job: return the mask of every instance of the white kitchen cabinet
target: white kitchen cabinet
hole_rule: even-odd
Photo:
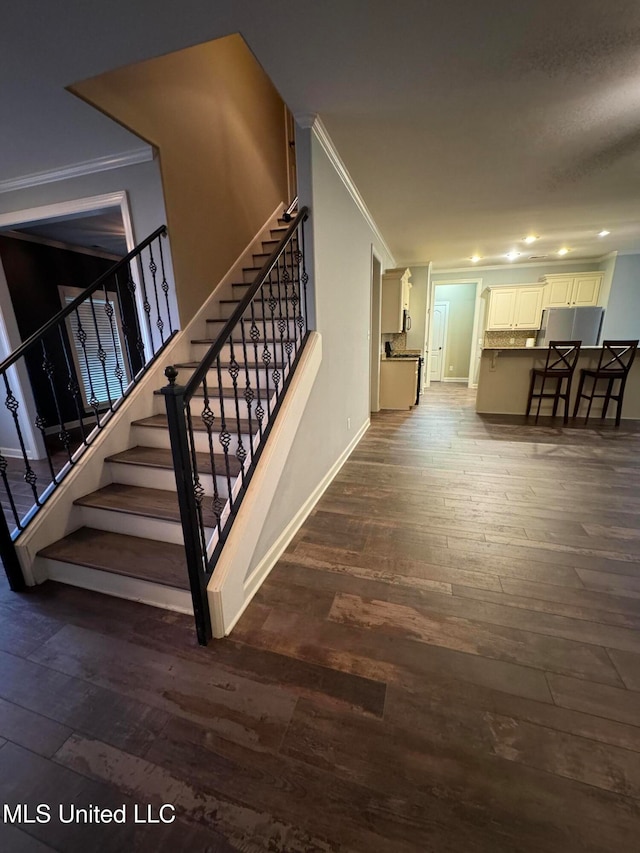
[[[534,330],[540,328],[542,312],[543,290],[543,285],[524,285],[526,286],[497,287],[490,290],[487,329],[492,331],[517,329],[522,330]]]
[[[544,308],[560,307],[568,307],[597,306],[604,273],[596,271],[594,272],[558,274],[544,276],[545,288]]]
[[[411,273],[408,268],[388,269],[382,276],[381,334],[398,333],[404,331],[404,310],[409,311],[411,285],[410,281]]]
[[[415,405],[417,393],[419,359],[386,359],[382,358],[380,368],[380,409],[408,409]]]

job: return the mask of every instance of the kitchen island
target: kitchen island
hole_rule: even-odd
[[[476,403],[476,412],[485,414],[525,415],[531,371],[535,367],[544,367],[548,347],[484,347],[481,358]],[[640,354],[635,359],[627,379],[622,415],[622,419],[640,419]],[[580,377],[580,368],[596,368],[601,349],[598,345],[582,347],[572,382],[570,402],[570,415],[572,415]],[[595,399],[591,410],[590,423],[600,420],[603,400]],[[542,400],[541,415],[550,415],[553,400]],[[607,422],[615,419],[616,403],[612,400],[609,405]],[[588,402],[583,399],[578,416],[585,415]],[[607,383],[600,379],[598,393],[603,393]],[[585,390],[589,389],[591,381],[588,377],[585,381]],[[555,382],[549,382],[549,391],[554,387]],[[556,420],[561,424],[561,417]]]

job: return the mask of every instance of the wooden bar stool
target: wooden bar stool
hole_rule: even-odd
[[[615,424],[617,428],[620,424],[624,392],[627,376],[634,360],[639,340],[607,340],[603,343],[596,369],[581,368],[578,390],[573,415],[574,419],[577,415],[582,398],[589,400],[585,421],[585,425],[588,421],[594,399],[599,398],[605,399],[601,415],[602,420],[606,417],[608,406],[611,399],[617,402]],[[597,394],[596,389],[599,379],[605,379],[607,384],[605,393]],[[583,393],[586,376],[593,380],[590,393]],[[613,393],[616,380],[620,382],[617,394]]]
[[[531,379],[526,413],[526,417],[529,417],[532,402],[534,398],[538,399],[535,423],[538,423],[542,399],[554,399],[552,417],[556,416],[560,399],[564,400],[564,424],[568,424],[569,410],[569,399],[571,388],[571,383],[581,346],[581,341],[550,341],[544,368],[533,368],[531,372]],[[555,389],[550,393],[544,393],[545,385],[548,379],[555,382]],[[538,378],[542,379],[539,391],[535,393],[535,385]],[[563,393],[562,386],[566,378],[566,386]]]

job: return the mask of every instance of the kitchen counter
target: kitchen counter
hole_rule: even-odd
[[[485,347],[481,354],[476,409],[479,413],[494,414],[525,415],[531,372],[532,367],[544,367],[548,347]],[[635,360],[627,379],[622,415],[623,419],[640,419],[640,354]],[[581,349],[572,383],[570,402],[570,413],[572,416],[581,368],[596,368],[601,347],[588,346]],[[603,401],[595,399],[589,423],[599,422]],[[541,415],[551,414],[552,400],[542,400]],[[607,421],[615,419],[616,401],[610,401]],[[598,393],[602,393],[606,383],[600,379]],[[587,401],[582,401],[580,412],[586,413]]]

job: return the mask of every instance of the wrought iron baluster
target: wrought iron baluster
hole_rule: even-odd
[[[89,296],[89,301],[96,334],[97,346],[96,356],[101,365],[104,378],[105,388],[109,405],[109,409],[113,412],[113,404],[106,367],[107,354],[103,347],[101,342],[94,303],[92,293]]]
[[[238,390],[238,377],[240,372],[240,368],[235,357],[233,338],[232,334],[229,338],[230,354],[230,364],[228,370],[232,382],[237,431],[237,442],[236,457],[241,465],[241,473],[243,485],[245,480],[245,463],[247,456],[247,452],[243,445]]]
[[[151,359],[155,350],[155,346],[153,338],[153,333],[151,319],[151,306],[148,297],[144,268],[140,258],[139,268],[143,293],[143,309],[146,315],[151,348],[151,352],[149,356],[149,360]]]
[[[304,321],[300,316],[298,324],[302,334],[307,333],[308,328],[307,286],[309,277],[306,271],[305,229],[304,220],[302,220],[300,227],[302,239],[301,259],[302,267],[302,273],[300,277],[303,289],[303,295],[300,295],[304,305]]]
[[[263,342],[263,349],[261,359],[265,369],[265,385],[267,414],[269,419],[271,415],[271,396],[269,378],[269,366],[272,360],[272,356],[269,350],[268,345],[267,320],[264,293],[264,282],[260,288],[260,308],[262,316]],[[275,348],[275,340],[273,344]]]
[[[210,406],[210,400],[208,387],[205,376],[202,383],[204,398],[204,407],[201,415],[201,419],[204,424],[207,431],[209,450],[209,456],[210,468],[213,485],[213,495],[211,507],[216,521],[216,526],[220,536],[222,532],[221,519],[224,508],[225,502],[220,496],[216,476],[216,457],[213,438],[213,431],[216,418]]]
[[[221,366],[219,354],[216,359],[216,367],[218,383],[218,397],[220,405],[221,415],[221,430],[219,440],[223,448],[224,456],[225,469],[228,491],[228,498],[230,509],[233,513],[232,481],[231,477],[229,457],[229,448],[231,440],[231,436],[227,428],[225,413]]]
[[[105,301],[104,310],[109,322],[111,336],[115,358],[115,362],[114,377],[118,380],[122,397],[124,394],[124,386],[123,382],[124,372],[123,368],[120,364],[118,350],[119,338],[117,334],[117,330],[114,324],[114,316],[115,310],[113,304],[114,303],[110,300],[105,281],[104,288],[104,295]]]
[[[248,360],[247,346],[245,328],[245,318],[241,317],[240,323],[242,346],[242,350],[245,368],[245,375],[246,387],[243,395],[247,406],[248,418],[249,446],[252,458],[254,453],[254,445],[252,419],[252,404],[255,398],[254,390],[251,387]],[[259,368],[256,363],[256,374]]]
[[[7,475],[8,463],[7,459],[0,453],[0,474],[9,502],[16,526],[20,531],[24,529],[19,516],[17,510]]]
[[[44,339],[41,339],[42,363],[41,367],[49,382],[56,412],[59,429],[58,436],[61,444],[67,453],[69,462],[72,462],[72,453],[70,448],[71,442],[71,436],[65,425],[59,402],[55,384],[55,369],[52,361],[45,346]],[[35,426],[40,430],[52,477],[52,481],[57,485],[57,481],[49,449],[47,445],[45,428],[46,424],[45,418],[41,416],[38,406],[36,401],[36,413]]]
[[[269,293],[268,304],[270,312],[271,327],[271,331],[273,342],[273,369],[271,374],[274,386],[275,399],[277,404],[279,396],[279,385],[281,376],[278,368],[277,343],[276,329],[275,310],[277,306],[277,301],[273,292],[273,270],[269,275],[268,283],[269,289]],[[282,342],[280,346],[282,350]]]
[[[153,249],[151,243],[148,248],[149,252],[149,269],[152,276],[153,288],[154,292],[157,317],[155,325],[159,332],[162,345],[164,342],[164,323],[161,317],[157,282],[156,278],[157,270],[158,269],[153,256]]]
[[[127,263],[127,287],[131,296],[136,324],[137,336],[135,345],[142,365],[147,362],[144,343],[142,339],[142,331],[141,333],[142,320],[138,317],[137,310],[136,291],[137,287],[131,272],[131,263]],[[132,378],[136,376],[137,371],[132,370]]]
[[[3,375],[6,393],[5,405],[11,414],[13,419],[25,467],[25,472],[23,476],[24,481],[31,487],[34,497],[35,504],[40,507],[41,505],[36,486],[38,478],[35,472],[31,467],[20,426],[18,412],[20,404],[11,390],[6,372]]]
[[[75,370],[72,365],[67,348],[67,343],[64,333],[62,324],[59,324],[58,329],[61,347],[64,354],[65,362],[67,373],[67,389],[72,396],[78,417],[79,428],[83,444],[88,447],[87,438],[84,425],[84,408],[81,404],[80,388],[76,378]],[[73,459],[70,460],[73,465]]]
[[[256,374],[256,381],[257,403],[255,412],[260,438],[262,440],[263,432],[263,423],[265,414],[265,410],[262,405],[262,401],[260,383],[260,375],[261,363],[258,354],[258,342],[260,338],[260,332],[255,320],[255,304],[253,300],[250,304],[251,314],[251,324],[249,332],[249,336],[253,345]],[[247,400],[247,404],[250,410],[251,401]]]
[[[174,331],[172,323],[168,292],[169,294],[169,285],[167,281],[164,261],[162,244],[162,240],[166,238],[166,229],[164,233],[158,240],[158,244],[160,259],[162,278],[161,288],[165,296],[167,312],[167,317],[169,325],[170,334],[172,335]]]
[[[277,266],[279,314],[278,325],[281,337],[281,351],[283,380],[288,367],[290,370],[291,364],[291,354],[293,347],[290,337],[291,331],[289,326],[287,289],[288,281],[288,274],[286,262],[286,247],[282,260],[282,272],[279,261]],[[283,298],[282,293],[284,291],[285,311],[283,316]],[[286,342],[284,337],[286,330]]]
[[[75,313],[77,325],[77,338],[82,348],[86,368],[86,372],[89,383],[90,396],[88,402],[94,412],[97,427],[101,429],[101,424],[99,410],[99,401],[95,393],[93,385],[92,373],[90,367],[86,344],[87,340],[87,334],[83,327],[77,307]]]
[[[193,493],[196,505],[202,562],[201,571],[205,572],[207,567],[207,546],[205,534],[205,527],[203,518],[202,505],[205,495],[205,491],[200,481],[198,466],[198,460],[195,445],[195,439],[191,415],[190,403],[188,403],[185,410],[189,451],[191,456],[192,474],[192,483]]]

